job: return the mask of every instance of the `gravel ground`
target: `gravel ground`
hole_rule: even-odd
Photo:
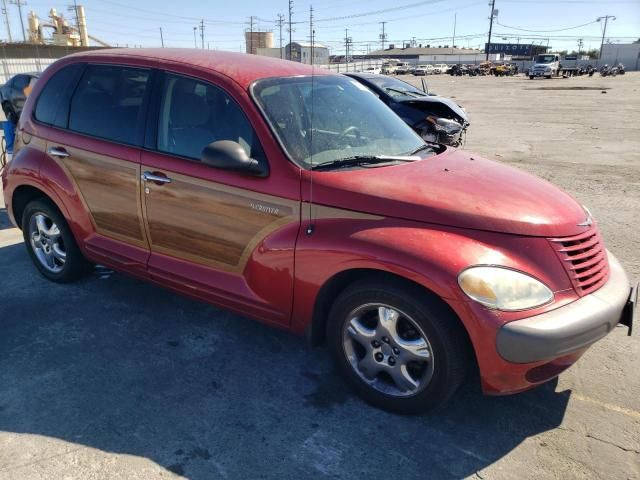
[[[332,369],[325,349],[309,349],[299,338],[103,269],[81,282],[65,286],[45,282],[30,264],[18,231],[10,227],[0,203],[0,470],[1,479],[131,479],[366,478],[573,478],[640,479],[640,372],[635,364],[640,354],[640,339],[619,329],[590,349],[580,362],[553,382],[532,391],[509,397],[482,397],[475,381],[469,381],[444,411],[417,417],[399,417],[370,408],[350,393]],[[634,281],[640,278],[640,237],[635,223],[640,204],[640,73],[621,77],[538,80],[519,78],[478,78],[426,77],[434,91],[454,98],[469,111],[472,122],[466,148],[542,176],[564,188],[590,207],[600,224],[608,247],[616,253]]]

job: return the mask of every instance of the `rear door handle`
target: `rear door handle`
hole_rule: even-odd
[[[48,154],[59,158],[65,158],[70,156],[70,154],[62,147],[49,147],[47,151]]]
[[[167,184],[173,181],[168,177],[163,175],[159,175],[148,171],[146,171],[140,176],[144,182],[153,182],[157,184]]]

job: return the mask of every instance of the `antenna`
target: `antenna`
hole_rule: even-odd
[[[315,226],[313,220],[313,150],[314,146],[313,141],[313,135],[314,127],[313,122],[314,114],[315,68],[313,60],[315,30],[313,27],[313,8],[311,5],[310,10],[310,27],[311,61],[311,67],[312,71],[311,82],[311,100],[310,123],[310,182],[309,205],[309,223],[305,231],[307,235],[313,234]]]

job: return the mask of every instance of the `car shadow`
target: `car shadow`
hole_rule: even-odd
[[[561,425],[571,391],[555,392],[555,383],[512,397],[482,397],[476,381],[469,381],[444,410],[420,416],[399,416],[380,411],[361,402],[336,375],[324,348],[310,349],[301,338],[101,268],[88,279],[61,286],[42,280],[30,263],[21,244],[0,248],[0,286],[0,351],[3,358],[0,373],[0,432],[39,435],[109,452],[146,458],[174,473],[196,480],[216,478],[380,478],[386,472],[397,478],[460,478],[472,475],[505,456],[527,438]],[[0,465],[1,470],[21,465]]]

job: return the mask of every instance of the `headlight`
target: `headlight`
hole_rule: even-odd
[[[492,309],[507,311],[525,310],[543,305],[553,300],[553,293],[546,285],[532,277],[523,273],[502,267],[477,266],[468,268],[459,274],[458,282],[462,290],[472,299]]]

